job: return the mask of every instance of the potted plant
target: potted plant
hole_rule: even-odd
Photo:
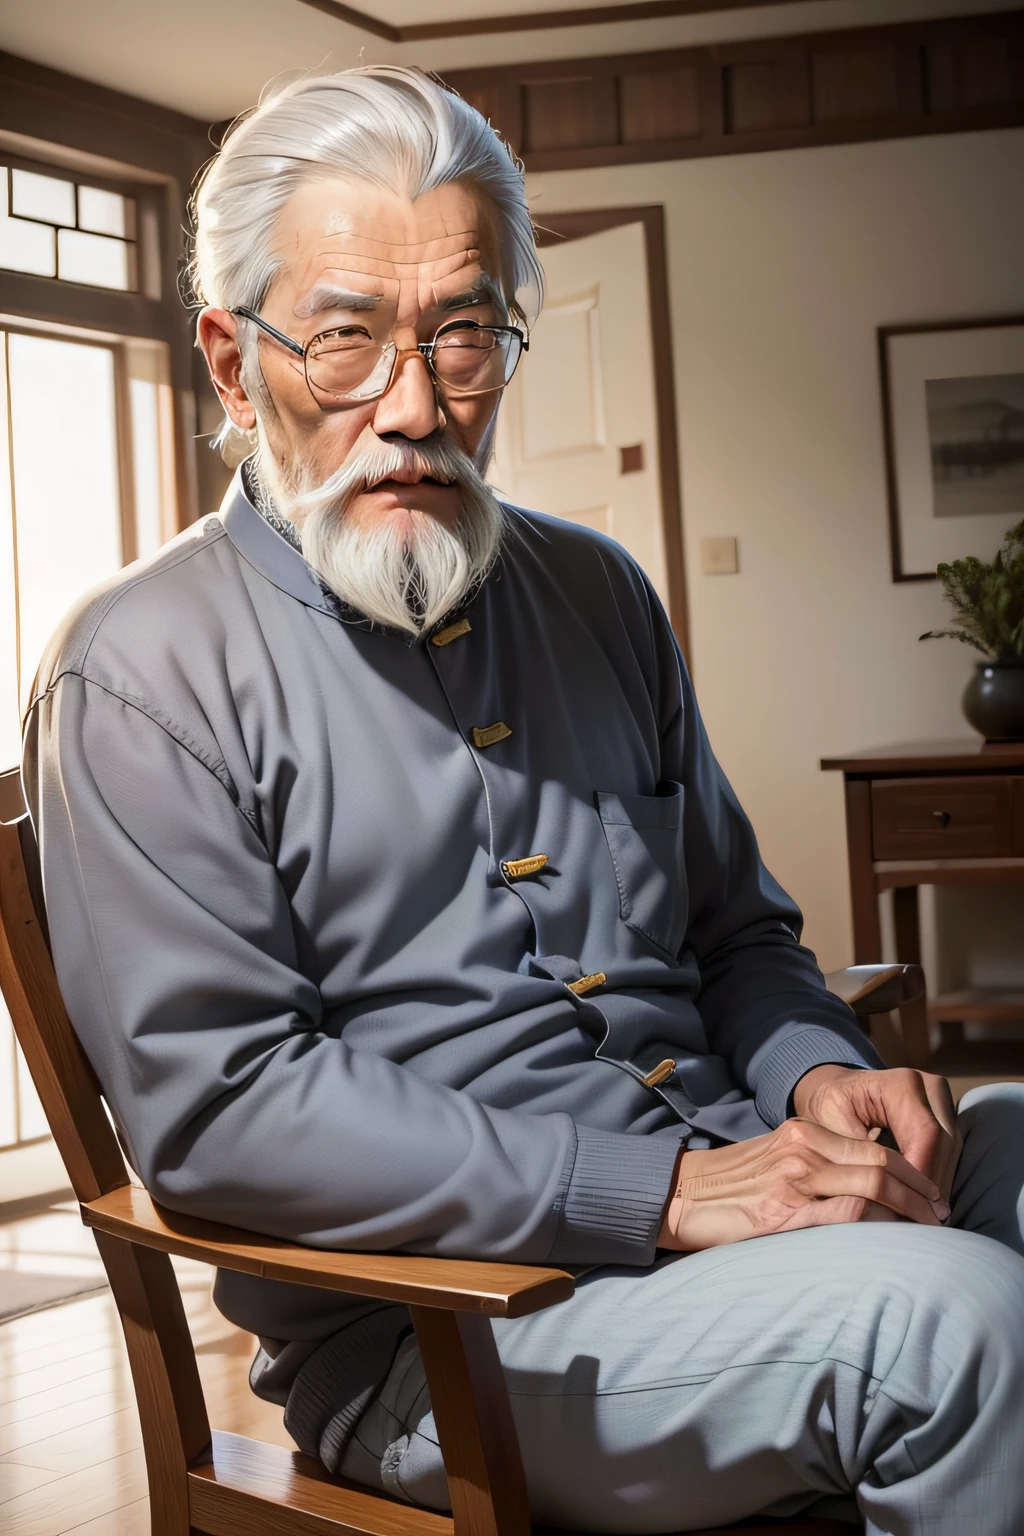
[[[938,565],[937,574],[955,614],[954,627],[925,633],[920,639],[952,637],[972,646],[987,658],[978,664],[963,696],[962,709],[970,724],[989,740],[1024,740],[1024,519],[1008,532],[991,565],[973,556]]]

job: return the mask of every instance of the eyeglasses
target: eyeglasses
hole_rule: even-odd
[[[400,351],[418,351],[424,358],[433,377],[447,394],[465,397],[500,391],[510,382],[523,351],[529,349],[528,337],[515,326],[484,326],[469,320],[458,319],[442,324],[431,341],[417,344],[416,349],[399,349],[393,340],[377,341],[359,324],[342,327],[314,335],[305,345],[273,327],[252,310],[240,305],[229,312],[252,322],[277,343],[302,359],[306,382],[315,400],[352,404],[376,400],[391,387]]]

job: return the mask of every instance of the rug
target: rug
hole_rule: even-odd
[[[90,1276],[44,1275],[14,1270],[0,1269],[0,1323],[106,1289],[106,1279],[95,1274]]]

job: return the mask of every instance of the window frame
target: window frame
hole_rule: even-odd
[[[16,276],[36,277],[41,282],[80,289],[89,294],[100,292],[125,296],[150,291],[150,297],[159,298],[161,276],[158,262],[144,250],[143,229],[145,219],[160,216],[149,188],[144,182],[136,183],[89,171],[85,168],[58,164],[52,159],[33,159],[14,151],[6,151],[0,145],[0,164],[7,172],[8,217],[46,225],[55,229],[72,227],[54,225],[51,221],[40,217],[19,215],[13,212],[13,171],[18,170],[59,181],[70,182],[75,189],[76,216],[78,187],[85,186],[114,193],[132,200],[135,205],[135,231],[132,237],[112,237],[131,247],[131,268],[134,282],[126,289],[97,284],[84,284],[60,276],[46,277],[0,266],[0,272]]]
[[[137,558],[138,545],[136,516],[126,344],[114,337],[106,338],[69,327],[65,328],[34,326],[24,318],[9,320],[0,314],[0,333],[57,339],[108,351],[112,354],[117,438],[117,461],[121,563],[126,565]],[[7,369],[6,396],[10,400],[9,352],[4,347],[4,365]],[[15,504],[12,511],[17,539],[17,508]],[[13,457],[13,442],[9,446]]]
[[[223,416],[196,345],[194,320],[182,300],[179,285],[184,264],[187,199],[197,173],[214,152],[220,136],[218,129],[199,119],[0,51],[0,163],[64,176],[136,198],[139,287],[131,292],[0,270],[0,315],[12,321],[27,320],[167,344],[173,405],[177,530],[218,507],[230,475],[217,454],[197,449],[197,437],[216,432]]]
[[[34,159],[6,147],[0,134],[0,169],[17,169],[115,192],[135,200],[137,229],[135,241],[136,287],[121,289],[17,271],[0,266],[0,312],[14,319],[43,321],[90,331],[100,331],[172,343],[176,338],[176,310],[187,320],[175,282],[162,259],[166,199],[150,181],[132,179],[127,168],[123,180],[71,162],[60,164],[54,158]],[[157,225],[156,249],[147,250],[146,222]],[[172,288],[168,303],[167,284]]]

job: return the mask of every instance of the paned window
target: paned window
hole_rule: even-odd
[[[171,400],[165,348],[160,343],[133,339],[86,340],[12,326],[0,327],[0,769],[14,767],[20,759],[20,720],[43,649],[63,616],[83,593],[133,559],[150,554],[174,531],[175,517]]]
[[[79,182],[57,172],[4,165],[0,167],[0,267],[61,281],[132,292],[137,288],[136,200],[120,192]]]

